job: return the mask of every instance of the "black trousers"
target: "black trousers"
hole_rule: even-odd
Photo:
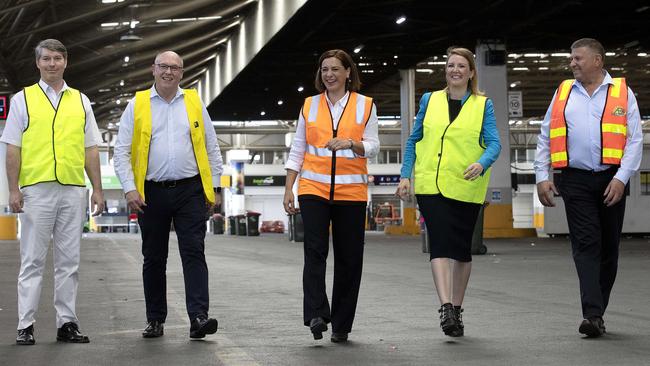
[[[311,319],[317,317],[321,317],[327,322],[332,322],[332,332],[345,333],[350,333],[354,319],[359,291],[362,272],[365,226],[366,205],[340,205],[314,199],[299,199],[300,207],[304,225],[304,268],[303,272],[304,310],[304,323],[307,327]],[[331,312],[326,292],[325,276],[326,272],[326,263],[329,247],[329,231],[331,221],[334,257],[334,271]]]
[[[164,322],[167,315],[166,284],[166,269],[170,228],[173,221],[178,241],[179,250],[182,262],[185,288],[186,306],[190,321],[200,315],[207,316],[209,306],[208,283],[208,271],[204,254],[204,242],[206,231],[206,201],[199,176],[192,179],[182,181],[174,187],[166,187],[154,182],[145,181],[145,200],[147,205],[138,217],[142,238],[142,252],[144,257],[143,276],[147,321],[159,320]]]
[[[573,256],[579,279],[583,318],[602,317],[607,307],[611,291],[616,278],[620,238],[623,224],[625,208],[625,196],[615,205],[608,207],[604,204],[604,191],[616,172],[616,168],[611,168],[603,172],[593,172],[575,169],[567,169],[562,172],[558,186],[565,205],[572,247]]]

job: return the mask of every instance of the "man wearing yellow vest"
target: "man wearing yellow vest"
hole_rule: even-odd
[[[588,337],[601,337],[605,332],[603,317],[616,276],[620,237],[624,220],[626,187],[631,176],[639,169],[642,152],[642,134],[638,107],[633,91],[627,87],[625,78],[613,78],[603,69],[605,52],[603,46],[595,39],[584,38],[574,42],[571,48],[570,66],[576,79],[562,82],[555,94],[544,119],[538,139],[535,167],[538,196],[544,206],[554,206],[553,194],[560,194],[564,201],[572,246],[572,252],[579,279],[583,318],[578,331]],[[549,169],[556,169],[562,171],[553,182],[549,178]]]
[[[36,65],[40,72],[40,82],[23,89],[12,98],[11,107],[0,142],[7,143],[6,171],[10,194],[9,201],[12,212],[20,213],[21,227],[20,251],[21,255],[21,265],[18,280],[18,335],[16,341],[19,345],[35,345],[34,328],[35,317],[39,302],[45,264],[50,238],[53,237],[54,288],[54,306],[56,310],[57,340],[63,342],[88,343],[90,339],[79,331],[75,307],[78,282],[78,271],[80,256],[80,242],[86,210],[85,170],[94,189],[91,197],[94,207],[93,216],[103,211],[104,201],[101,185],[99,155],[97,146],[100,142],[99,133],[89,100],[85,95],[67,85],[63,78],[68,56],[65,46],[57,40],[47,39],[39,43],[35,49]]]
[[[146,338],[162,337],[167,313],[166,288],[166,267],[170,226],[173,220],[182,261],[185,284],[186,306],[190,321],[190,338],[202,338],[217,331],[217,319],[208,318],[209,303],[208,288],[208,270],[204,254],[204,242],[206,231],[206,215],[220,195],[217,194],[222,170],[222,160],[211,119],[195,89],[181,89],[179,85],[183,75],[183,62],[179,55],[170,50],[157,55],[151,69],[156,83],[149,89],[137,92],[126,108],[121,118],[114,158],[116,172],[124,190],[129,208],[137,213],[142,237],[142,250],[144,258],[143,277],[146,306],[147,326],[141,335]]]

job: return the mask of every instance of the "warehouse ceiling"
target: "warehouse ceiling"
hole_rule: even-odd
[[[362,73],[363,93],[374,97],[381,115],[399,115],[399,69],[416,68],[416,93],[418,97],[426,90],[441,88],[444,82],[443,55],[449,46],[458,45],[474,49],[478,40],[506,44],[508,79],[512,90],[522,90],[525,117],[542,116],[559,81],[571,76],[566,55],[573,40],[583,37],[593,37],[602,41],[610,55],[606,57],[606,65],[613,76],[625,76],[636,93],[643,115],[650,115],[650,60],[646,53],[650,47],[650,33],[643,27],[650,19],[650,8],[647,1],[621,0],[602,8],[598,2],[572,0],[466,1],[462,3],[422,0],[309,0],[234,79],[214,101],[206,101],[214,120],[296,119],[303,97],[314,93],[313,78],[318,57],[326,49],[340,48],[350,51],[359,48],[353,55]],[[91,98],[100,129],[115,121],[134,91],[151,86],[150,66],[156,52],[173,48],[185,58],[185,78],[182,85],[193,85],[207,64],[250,11],[255,0],[170,0],[154,1],[128,0],[106,3],[111,0],[0,0],[0,93],[13,92],[36,81],[39,76],[34,65],[33,47],[43,38],[58,38],[69,48],[69,60],[65,78],[70,85],[81,90]],[[406,18],[400,25],[396,22],[400,17]]]

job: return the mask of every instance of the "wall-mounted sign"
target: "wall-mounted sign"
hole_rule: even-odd
[[[286,176],[275,176],[271,175],[269,176],[245,176],[244,181],[246,186],[254,186],[252,187],[259,186],[284,186],[286,181]]]
[[[381,185],[379,186],[388,185],[398,185],[400,180],[400,175],[369,175],[368,177],[368,181],[370,185]]]
[[[9,100],[10,100],[9,96],[5,95],[0,95],[0,119],[6,119],[8,114],[9,106]]]

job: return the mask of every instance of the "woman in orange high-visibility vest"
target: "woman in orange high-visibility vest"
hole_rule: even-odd
[[[304,225],[304,267],[303,272],[304,312],[304,324],[309,327],[315,339],[320,339],[330,321],[332,328],[331,342],[347,342],[354,321],[362,270],[367,198],[367,159],[375,156],[379,150],[378,125],[375,107],[371,98],[359,94],[360,80],[356,66],[349,54],[341,50],[328,50],[320,56],[314,85],[320,93],[305,99],[298,121],[295,135],[286,166],[287,176],[283,203],[287,213],[295,215],[298,211],[295,205],[294,185],[299,175],[298,192],[299,209]],[[326,261],[328,254],[330,225],[332,234],[335,260],[331,309],[326,293],[325,284]]]

